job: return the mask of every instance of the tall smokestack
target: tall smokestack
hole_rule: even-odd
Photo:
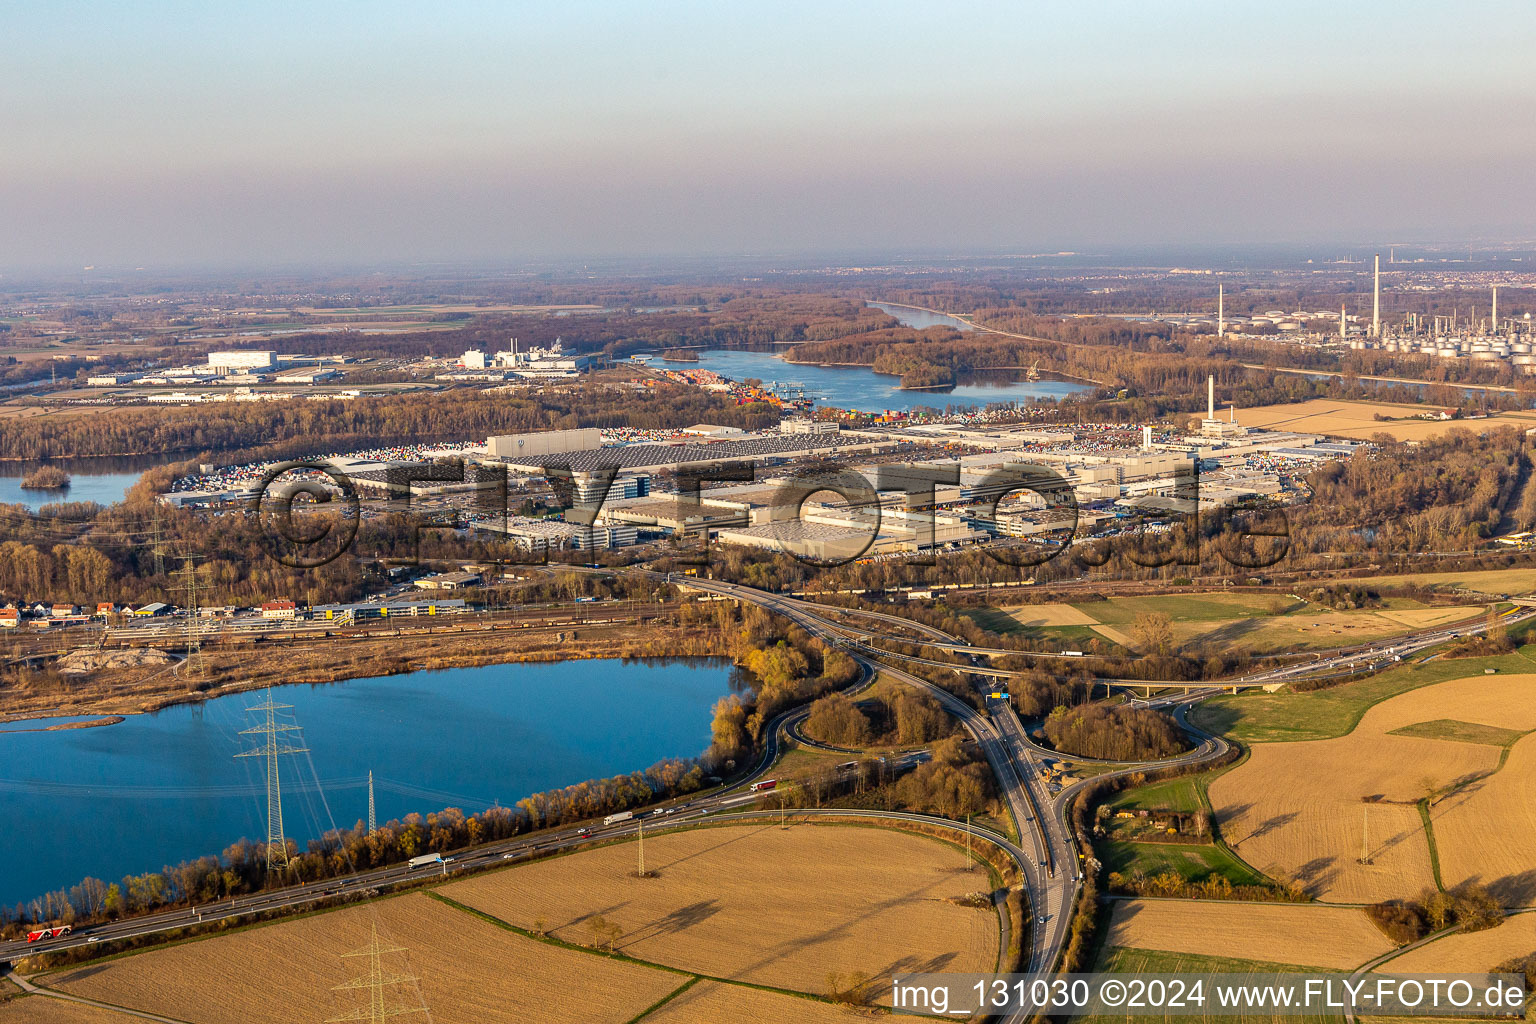
[[[1342,341],[1346,336],[1346,306],[1341,304],[1339,324],[1339,336]]]
[[[1491,334],[1498,334],[1497,290],[1497,286],[1495,284],[1492,289],[1492,304],[1491,327]]]
[[[1214,403],[1214,375],[1208,375],[1208,420],[1215,420]]]
[[[1224,336],[1224,287],[1220,282],[1218,285],[1218,337]]]
[[[1152,426],[1144,426],[1142,430],[1142,449],[1149,452],[1152,448]]]
[[[1373,316],[1372,337],[1380,338],[1380,260],[1378,252],[1375,257],[1373,300]]]

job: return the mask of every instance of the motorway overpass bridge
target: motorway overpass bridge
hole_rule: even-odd
[[[1285,685],[1272,679],[1240,680],[1219,682],[1176,680],[1138,680],[1110,677],[1096,677],[1093,682],[1118,689],[1125,689],[1149,697],[1153,691],[1176,691],[1186,693],[1205,691],[1234,693],[1242,689],[1261,688],[1271,693]],[[873,657],[891,658],[914,664],[921,664],[988,678],[1013,679],[1027,673],[967,664],[959,664],[888,651],[860,641],[847,640],[843,643]]]

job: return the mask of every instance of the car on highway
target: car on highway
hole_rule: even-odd
[[[582,827],[578,829],[576,834],[580,837],[590,837],[591,833],[590,829],[586,827]]]

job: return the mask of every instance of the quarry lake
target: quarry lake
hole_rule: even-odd
[[[126,457],[96,457],[59,460],[52,463],[71,475],[69,487],[51,490],[29,489],[21,486],[23,477],[43,463],[31,460],[0,462],[0,503],[20,504],[33,511],[46,504],[61,502],[94,502],[107,505],[122,501],[127,490],[135,484],[144,471],[179,459],[172,456],[151,455]]]
[[[350,828],[367,815],[367,774],[374,772],[378,822],[455,806],[470,814],[495,805],[509,806],[530,793],[637,770],[666,758],[698,756],[709,743],[712,704],[731,690],[732,667],[718,660],[624,661],[611,659],[516,664],[420,672],[330,684],[283,686],[274,691],[306,752],[280,758],[286,833],[303,845],[332,827]],[[265,786],[262,759],[235,757],[263,740],[240,732],[257,724],[246,709],[263,701],[264,691],[252,691],[134,716],[111,726],[41,731],[68,718],[0,723],[0,865],[0,903],[13,905],[92,876],[109,882],[222,850],[242,836],[258,841],[265,837]]]
[[[921,406],[943,411],[947,406],[985,408],[988,404],[1011,402],[1022,404],[1041,399],[1054,399],[1095,390],[1093,385],[1057,380],[1024,381],[1011,372],[966,375],[954,387],[931,390],[900,390],[900,377],[876,373],[867,366],[831,366],[791,363],[772,353],[737,350],[713,349],[700,352],[698,360],[672,363],[658,361],[656,365],[708,369],[735,380],[757,378],[777,392],[800,391],[820,405],[875,413],[886,409],[908,411]]]

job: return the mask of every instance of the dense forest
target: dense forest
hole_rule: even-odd
[[[105,413],[0,419],[0,459],[27,459],[257,449],[272,457],[400,444],[482,440],[491,434],[586,427],[673,428],[704,421],[757,430],[779,422],[779,410],[763,404],[742,405],[697,388],[664,383],[642,393],[581,384],[545,387],[535,391],[456,390],[445,393],[389,395],[365,399],[235,403],[190,407],[116,407]]]
[[[1157,711],[1120,705],[1090,704],[1072,708],[1059,707],[1048,714],[1043,727],[1044,735],[1054,748],[1063,753],[1099,759],[1127,761],[1154,760],[1176,755],[1188,749],[1182,733],[1170,717]]]
[[[820,742],[851,748],[922,745],[953,734],[957,727],[934,698],[923,693],[903,691],[894,694],[856,702],[844,695],[835,692],[813,702],[804,727],[807,735]]]

